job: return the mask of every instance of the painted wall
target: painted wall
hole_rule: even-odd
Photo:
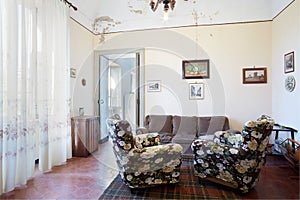
[[[94,41],[93,39],[94,35],[90,32],[74,21],[70,19],[70,47],[71,67],[76,69],[76,78],[71,78],[71,116],[78,116],[79,114],[78,112],[80,107],[83,107],[85,114],[90,115],[94,114],[93,107],[93,96],[94,92],[93,87],[94,80],[93,79],[93,58],[92,60],[93,52]],[[86,86],[82,86],[82,79],[86,79]]]
[[[261,114],[267,114],[271,115],[272,109],[272,99],[271,76],[268,75],[268,84],[242,85],[242,67],[267,67],[269,75],[271,72],[271,22],[263,22],[261,23],[253,23],[183,28],[164,30],[158,30],[142,31],[105,35],[105,41],[95,46],[96,50],[105,50],[134,48],[138,49],[145,48],[145,61],[144,65],[146,82],[150,80],[161,80],[162,86],[162,92],[146,92],[145,99],[146,103],[145,110],[146,114],[169,114],[207,116],[208,115],[226,115],[230,118],[231,127],[237,129],[241,129],[243,123],[248,120],[255,119]],[[182,79],[182,60],[190,60],[193,59],[210,59],[210,79],[196,79],[192,80]],[[203,100],[189,100],[189,83],[200,82],[205,84],[205,92]],[[96,36],[94,41],[100,41],[100,36]]]
[[[240,129],[246,120],[255,119],[258,115],[263,113],[271,115],[278,123],[293,127],[300,130],[299,123],[300,119],[299,86],[300,75],[298,70],[300,45],[300,18],[299,11],[300,5],[299,1],[295,1],[271,22],[252,23],[212,26],[207,26],[162,30],[142,31],[94,36],[71,19],[71,66],[77,69],[78,77],[72,80],[72,100],[73,108],[72,115],[77,115],[79,107],[84,107],[87,114],[93,114],[93,102],[94,90],[89,81],[94,78],[92,53],[94,49],[104,50],[125,49],[130,48],[145,49],[145,73],[146,80],[162,80],[162,91],[157,93],[146,93],[146,113],[165,114],[199,115],[224,114],[230,118],[231,128]],[[183,59],[210,59],[210,79],[188,80],[182,79],[182,68],[181,63]],[[268,70],[268,84],[242,85],[242,67],[252,67],[265,66]],[[190,82],[203,82],[205,86],[205,96],[204,100],[193,101],[188,98],[188,87]],[[283,73],[283,55],[291,51],[295,51],[295,72],[287,74]],[[296,77],[296,87],[293,93],[285,91],[284,80],[289,74]],[[81,77],[87,78],[87,86],[83,88],[80,84]]]
[[[272,24],[272,71],[273,81],[272,88],[273,92],[272,97],[273,102],[272,109],[273,116],[277,123],[295,128],[295,129],[300,130],[300,97],[299,92],[300,88],[299,86],[300,76],[299,72],[300,60],[299,54],[300,50],[300,16],[299,12],[300,8],[300,4],[299,1],[294,1],[291,5],[274,20]],[[290,73],[284,74],[284,54],[288,53],[294,51],[295,59],[294,61],[295,65],[295,71]],[[286,90],[284,85],[286,77],[290,75],[294,76],[296,80],[296,86],[293,92],[289,92]],[[300,140],[299,133],[297,135],[298,141]],[[285,137],[285,134],[280,137]]]

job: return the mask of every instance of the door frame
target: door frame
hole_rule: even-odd
[[[130,54],[136,54],[140,55],[135,57],[138,59],[139,58],[137,65],[138,75],[139,79],[138,80],[140,88],[138,91],[139,97],[139,99],[137,99],[137,105],[139,105],[139,118],[137,124],[139,126],[144,126],[145,106],[145,68],[144,70],[145,62],[145,50],[143,49],[119,49],[115,50],[94,50],[94,82],[93,80],[94,92],[93,104],[94,115],[99,116],[100,116],[100,96],[99,91],[100,82],[99,78],[100,68],[100,56],[103,56],[113,54],[125,54],[123,55]],[[101,127],[101,122],[99,117],[99,122]],[[99,130],[99,134],[101,134],[100,132]]]

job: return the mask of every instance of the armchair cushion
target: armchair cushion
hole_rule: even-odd
[[[180,157],[182,149],[181,145],[177,144],[163,144],[165,145],[161,145],[153,146],[141,149],[132,149],[128,154],[123,164],[124,169],[128,172],[144,172],[155,171],[155,170],[164,168],[166,166],[172,168],[178,165],[179,164],[181,164]]]
[[[146,147],[155,146],[160,144],[160,135],[157,133],[145,133],[147,134],[143,134],[135,135],[134,138],[134,144],[136,148],[142,148]]]

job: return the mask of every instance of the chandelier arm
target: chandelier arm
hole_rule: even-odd
[[[159,5],[159,4],[163,2],[163,0],[157,0],[153,9],[152,9],[154,13],[156,11]]]

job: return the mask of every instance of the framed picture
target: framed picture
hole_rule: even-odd
[[[70,68],[70,77],[72,78],[76,78],[76,69],[74,68]]]
[[[195,100],[204,99],[204,83],[190,83],[189,86],[189,99],[191,100]]]
[[[243,68],[243,84],[250,84],[263,83],[267,83],[267,68]]]
[[[161,81],[157,80],[150,80],[152,81],[147,81],[147,91],[150,92],[160,92],[161,90]]]
[[[284,71],[285,73],[294,72],[294,52],[290,52],[284,55]]]
[[[182,61],[183,79],[202,79],[209,78],[209,60],[184,60]]]

